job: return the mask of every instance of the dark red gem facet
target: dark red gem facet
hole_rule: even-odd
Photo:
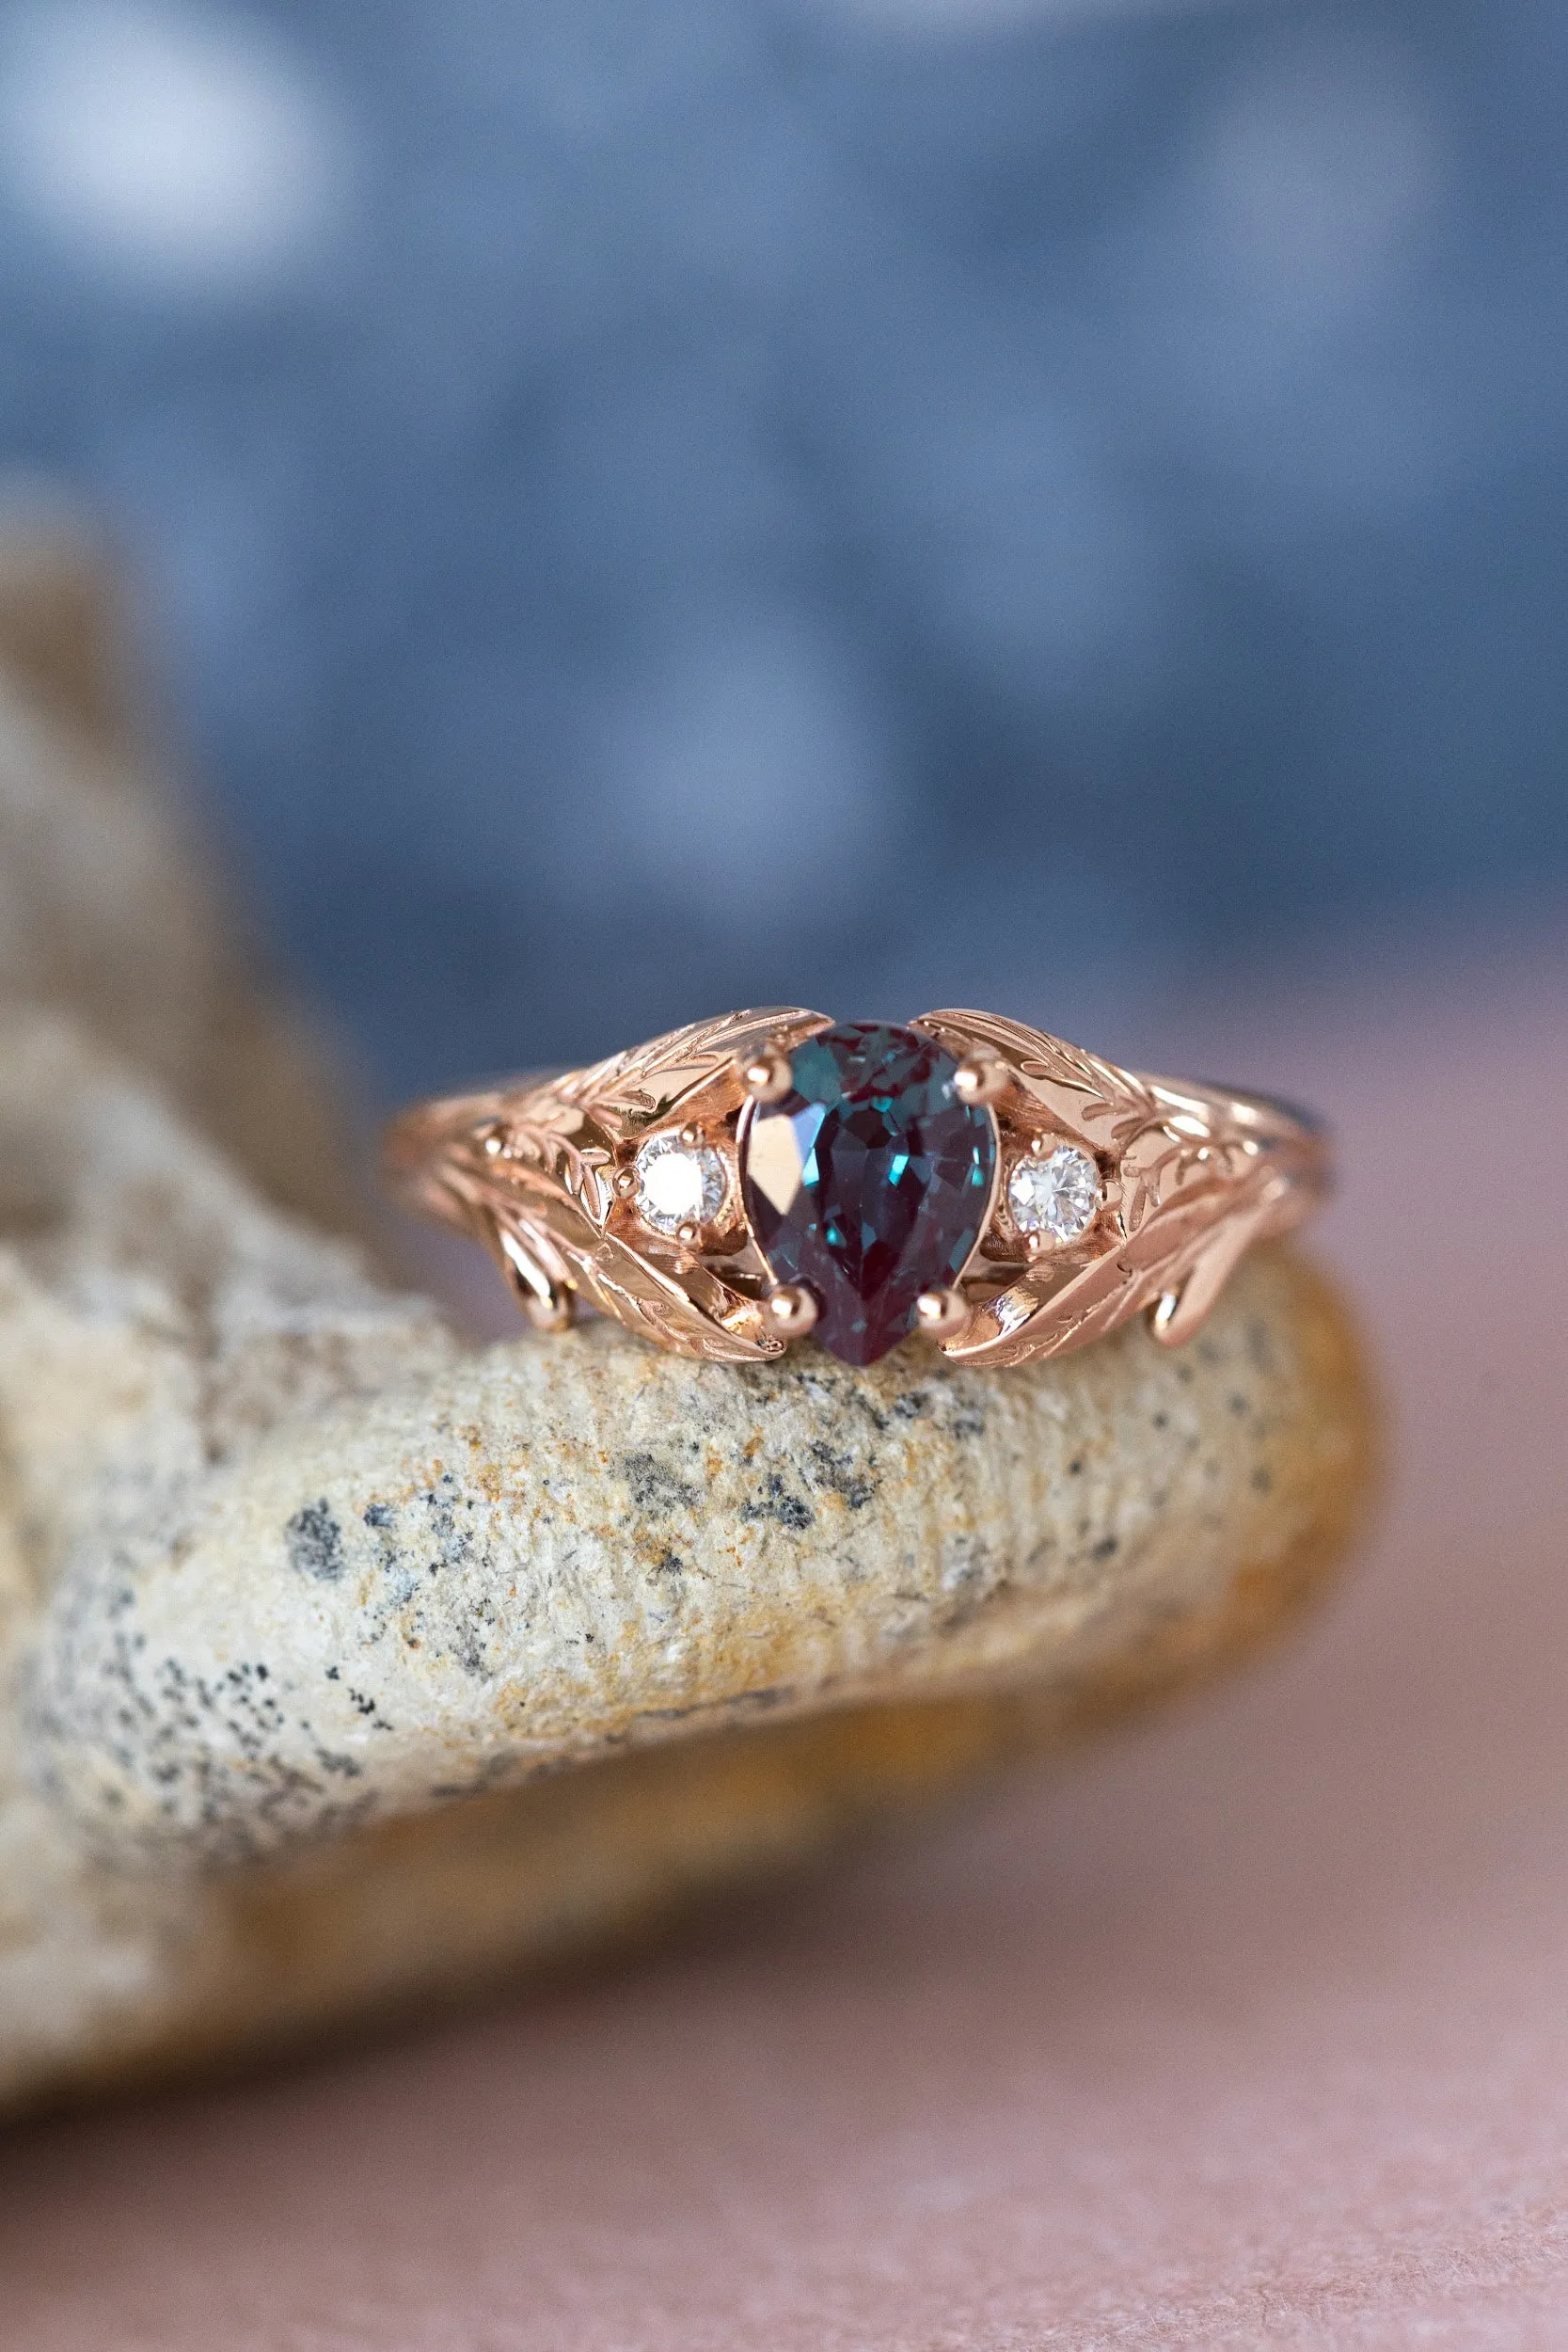
[[[919,1295],[953,1283],[974,1248],[990,1200],[997,1149],[994,1120],[984,1107],[963,1104],[952,1088],[958,1062],[932,1039],[911,1027],[858,1023],[827,1028],[799,1046],[791,1058],[792,1091],[779,1103],[754,1108],[747,1135],[741,1175],[747,1212],[763,1254],[779,1281],[806,1285],[820,1304],[816,1338],[839,1358],[857,1366],[874,1363],[914,1328]]]

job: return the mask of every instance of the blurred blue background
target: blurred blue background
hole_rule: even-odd
[[[149,631],[252,889],[302,978],[352,1027],[385,1094],[520,1061],[583,1057],[725,1005],[795,998],[848,1017],[967,1000],[1082,1029],[1116,1005],[1389,924],[1457,920],[1467,904],[1552,906],[1568,882],[1564,588],[1568,461],[1568,13],[1541,0],[1131,8],[1058,0],[281,0],[266,8],[41,0],[0,8],[0,465],[71,487],[109,518],[150,596]]]

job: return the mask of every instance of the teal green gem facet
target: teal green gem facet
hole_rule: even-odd
[[[997,1150],[995,1122],[986,1108],[961,1102],[952,1087],[958,1064],[935,1040],[911,1027],[855,1022],[829,1028],[799,1045],[791,1058],[792,1091],[778,1104],[756,1106],[750,1122],[741,1174],[747,1213],[765,1258],[778,1281],[807,1286],[819,1303],[816,1338],[844,1361],[873,1364],[913,1330],[919,1295],[956,1282],[978,1238],[991,1195]]]

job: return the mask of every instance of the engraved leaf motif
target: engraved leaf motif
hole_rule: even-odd
[[[1108,1334],[1135,1314],[1165,1287],[1175,1287],[1181,1278],[1182,1248],[1177,1248],[1134,1274],[1114,1253],[1094,1262],[1044,1298],[1026,1278],[976,1313],[968,1332],[945,1350],[955,1360],[995,1367],[1020,1364],[1065,1353]]]
[[[666,1034],[580,1072],[541,1085],[504,1106],[505,1149],[487,1152],[483,1129],[476,1127],[467,1184],[483,1213],[513,1232],[542,1232],[563,1262],[572,1284],[588,1303],[681,1353],[733,1361],[762,1361],[783,1353],[784,1340],[767,1328],[753,1302],[702,1264],[670,1272],[607,1227],[614,1199],[610,1180],[615,1146],[663,1116],[687,1096],[722,1075],[736,1056],[754,1053],[774,1036],[799,1036],[823,1025],[825,1017],[798,1007],[735,1012]]]
[[[508,1159],[515,1168],[527,1169],[531,1180],[544,1180],[578,1206],[596,1227],[602,1224],[612,1200],[607,1174],[608,1154],[598,1150],[587,1152],[556,1127],[517,1120],[509,1128]]]
[[[920,1026],[950,1034],[944,1041],[961,1047],[970,1039],[990,1046],[1039,1087],[1056,1089],[1070,1099],[1072,1116],[1086,1131],[1101,1130],[1108,1140],[1119,1144],[1161,1113],[1158,1098],[1142,1078],[1059,1038],[1000,1016],[974,1009],[946,1009],[921,1016]]]
[[[491,1191],[481,1215],[517,1237],[547,1274],[562,1273],[589,1304],[681,1353],[729,1361],[759,1361],[783,1353],[783,1341],[767,1330],[745,1299],[706,1268],[691,1268],[678,1278],[656,1265],[620,1238],[601,1231],[561,1193],[534,1185],[531,1170],[512,1198]]]
[[[705,1295],[702,1304],[673,1276],[668,1276],[613,1236],[596,1235],[592,1248],[575,1247],[556,1233],[557,1242],[572,1266],[573,1279],[585,1297],[603,1312],[684,1354],[737,1362],[761,1361],[783,1353],[783,1342],[759,1327],[753,1339],[721,1317],[741,1304],[739,1296],[709,1274],[697,1286]]]
[[[976,1311],[969,1331],[943,1350],[958,1361],[1001,1367],[1063,1354],[1109,1334],[1168,1291],[1180,1291],[1210,1254],[1218,1250],[1228,1263],[1272,1220],[1281,1204],[1280,1191],[1274,1181],[1259,1181],[1250,1214],[1233,1187],[1218,1182],[1193,1187],[1154,1210],[1120,1248],[1104,1253],[1064,1281],[1052,1284],[1049,1277],[1028,1276]]]
[[[776,1033],[800,1032],[822,1024],[827,1017],[801,1008],[763,1008],[733,1012],[672,1031],[567,1077],[552,1090],[561,1101],[590,1106],[596,1123],[614,1136],[634,1130],[664,1115],[680,1098],[719,1074],[736,1055],[756,1052]]]

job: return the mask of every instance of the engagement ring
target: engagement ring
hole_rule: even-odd
[[[955,1361],[998,1368],[1067,1353],[1147,1311],[1156,1339],[1177,1345],[1197,1329],[1244,1249],[1294,1227],[1325,1194],[1329,1177],[1327,1140],[1312,1118],[1266,1097],[1132,1073],[1035,1029],[984,1012],[942,1009],[907,1025],[832,1022],[818,1012],[789,1009],[738,1012],[678,1030],[586,1069],[421,1104],[400,1117],[388,1135],[388,1170],[404,1200],[485,1244],[534,1325],[559,1331],[581,1302],[669,1349],[737,1363],[769,1359],[807,1334],[847,1363],[867,1366],[916,1333]]]

